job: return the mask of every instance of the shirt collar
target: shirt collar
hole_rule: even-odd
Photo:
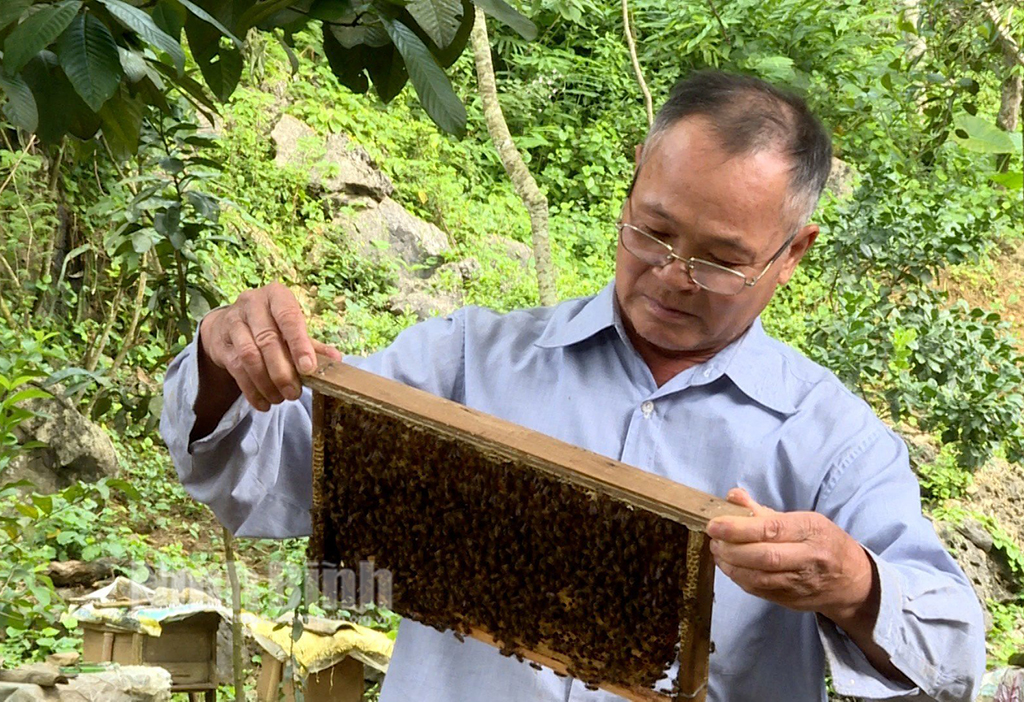
[[[705,363],[706,370],[712,370],[706,376],[710,382],[724,374],[748,397],[771,410],[784,414],[793,414],[797,409],[791,397],[793,393],[787,382],[786,360],[779,343],[766,334],[758,317],[744,334]],[[544,348],[553,348],[570,346],[586,340],[609,328],[615,328],[624,343],[630,344],[620,322],[613,281],[581,306],[569,311],[565,318],[557,310],[534,345]]]
[[[717,354],[708,363],[716,365],[745,395],[762,405],[776,412],[787,415],[795,413],[797,408],[793,400],[795,389],[791,386],[795,379],[790,372],[782,345],[767,335],[758,316],[744,335]]]
[[[558,308],[535,344],[541,348],[553,348],[574,345],[592,337],[602,331],[611,327],[619,327],[614,292],[614,281],[605,286],[600,292],[574,311],[570,311],[568,319],[559,314]]]

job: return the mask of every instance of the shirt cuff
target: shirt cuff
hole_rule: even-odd
[[[197,440],[188,442],[187,450],[190,455],[209,447],[214,446],[234,429],[255,410],[241,393],[224,414],[212,432]],[[191,350],[191,355],[186,361],[183,370],[185,374],[183,405],[187,410],[186,424],[190,434],[196,422],[195,405],[199,387],[199,358],[201,353],[200,322],[197,326]]]
[[[926,699],[919,687],[890,679],[875,668],[863,652],[834,622],[819,614],[816,618],[819,636],[827,658],[835,691],[842,695],[870,700],[903,699]],[[904,596],[897,570],[866,548],[864,549],[877,569],[880,585],[880,602],[878,615],[871,639],[889,655],[894,666],[910,678],[915,666],[901,666],[899,643],[902,639],[899,633],[904,613]]]

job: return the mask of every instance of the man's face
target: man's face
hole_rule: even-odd
[[[756,277],[792,232],[791,215],[786,209],[791,164],[782,156],[771,152],[734,156],[724,152],[705,117],[695,116],[681,119],[652,144],[623,213],[623,221],[658,236],[671,244],[680,256],[701,258],[737,270],[749,278]],[[719,351],[744,332],[769,301],[777,285],[787,283],[799,261],[817,235],[817,226],[804,226],[789,247],[756,285],[731,297],[702,290],[688,279],[680,261],[660,269],[646,264],[618,245],[616,260],[616,295],[625,326],[639,349],[667,357],[701,356]]]

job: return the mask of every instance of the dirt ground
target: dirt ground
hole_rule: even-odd
[[[982,267],[963,267],[951,271],[940,281],[940,287],[948,292],[951,300],[964,299],[972,306],[997,311],[1011,326],[1019,348],[1024,352],[1024,238],[1015,241],[1001,243]]]

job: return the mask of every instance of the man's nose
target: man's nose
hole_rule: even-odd
[[[694,292],[701,289],[693,280],[689,272],[686,261],[674,259],[666,265],[660,267],[652,266],[653,274],[666,286],[685,292]]]

